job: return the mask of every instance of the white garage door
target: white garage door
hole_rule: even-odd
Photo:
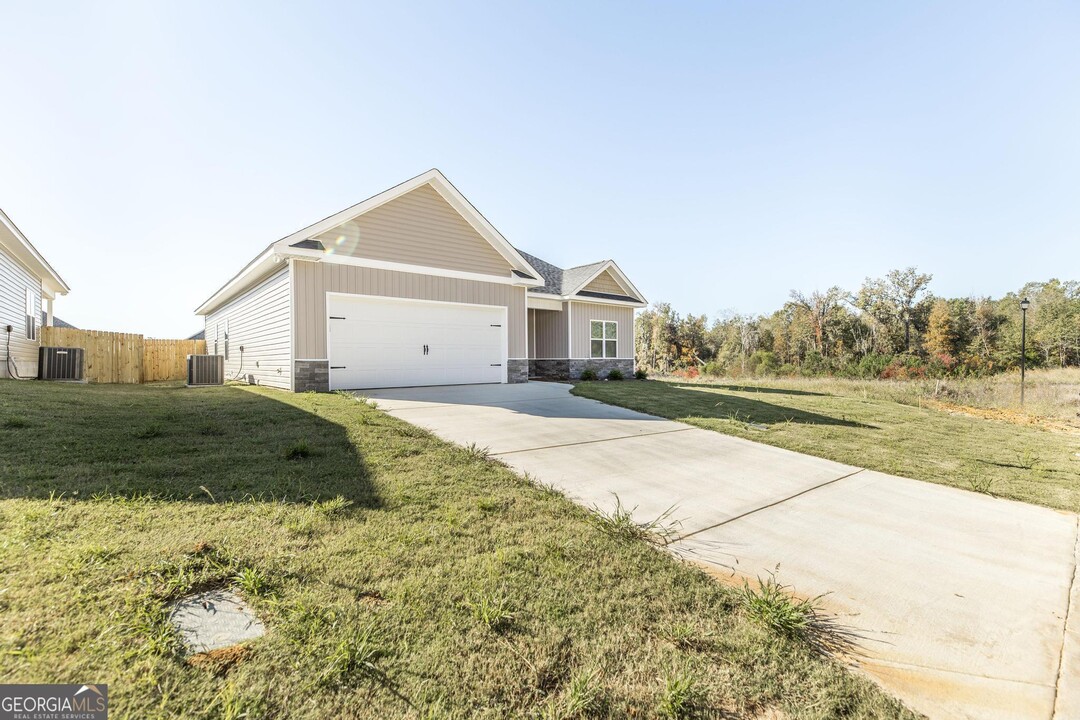
[[[483,383],[501,383],[506,381],[507,311],[506,307],[396,299],[368,296],[328,294],[328,353],[331,389],[349,389]]]

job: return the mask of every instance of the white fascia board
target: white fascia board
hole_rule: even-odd
[[[258,256],[221,288],[195,310],[195,315],[207,315],[215,310],[227,301],[244,290],[252,284],[254,280],[262,277],[276,265],[286,259],[282,254],[275,252],[274,247],[271,246]]]
[[[525,287],[541,285],[542,283],[515,276],[511,273],[504,275],[494,275],[427,266],[408,264],[361,257],[334,254],[316,250],[291,249],[287,252],[281,251],[282,256],[304,261],[364,267],[423,275],[427,275]]]
[[[647,303],[635,301],[624,301],[575,295],[567,297],[568,301],[580,303],[623,306],[637,308],[642,308],[647,307]]]
[[[336,227],[416,189],[428,184],[445,200],[514,268],[538,278],[542,277],[447,179],[438,169],[432,169],[357,204],[328,217],[321,221],[298,231],[274,243],[283,253],[293,244],[316,237]]]
[[[66,283],[4,212],[0,209],[0,244],[7,248],[15,258],[42,281],[43,289],[52,295],[64,295],[70,292],[70,288]]]
[[[569,295],[557,296],[549,294],[545,294],[530,293],[527,295],[528,301],[528,307],[539,309],[549,309],[539,305],[534,304],[534,301],[540,301],[554,299],[560,302],[569,302],[623,306],[638,308],[642,308],[647,307],[647,303],[643,301],[625,301],[574,295]]]

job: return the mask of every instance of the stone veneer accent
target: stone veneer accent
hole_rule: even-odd
[[[293,388],[295,392],[329,392],[329,361],[296,360],[294,364],[294,381]]]
[[[544,380],[568,380],[570,371],[570,361],[567,359],[533,359],[529,361],[529,377]]]
[[[600,379],[604,379],[611,370],[618,369],[623,373],[624,379],[633,379],[634,367],[634,360],[630,359],[570,359],[569,364],[569,379],[574,380],[579,380],[583,371],[588,368],[595,370]]]
[[[529,361],[525,359],[509,359],[507,362],[507,383],[524,383],[528,381],[530,365]]]

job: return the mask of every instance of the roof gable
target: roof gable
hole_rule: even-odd
[[[630,293],[627,288],[621,285],[614,277],[609,269],[605,269],[585,285],[582,289],[584,291],[620,295],[629,295]]]
[[[453,207],[429,184],[424,184],[353,218],[338,226],[313,238],[322,245],[326,254],[361,258],[462,271],[505,276],[516,268]]]
[[[305,241],[320,239],[325,233],[368,214],[427,185],[506,262],[505,274],[509,275],[510,268],[525,274],[530,278],[537,278],[538,274],[521,255],[447,179],[439,170],[433,169],[337,213],[274,243],[272,247],[281,252],[288,252],[292,249],[302,249]],[[327,251],[333,250],[322,240]]]

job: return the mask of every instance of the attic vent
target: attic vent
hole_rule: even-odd
[[[224,357],[220,355],[187,355],[187,387],[223,385],[224,381]]]
[[[37,379],[42,380],[74,381],[79,382],[84,380],[84,348],[48,347],[39,347],[38,372]]]

